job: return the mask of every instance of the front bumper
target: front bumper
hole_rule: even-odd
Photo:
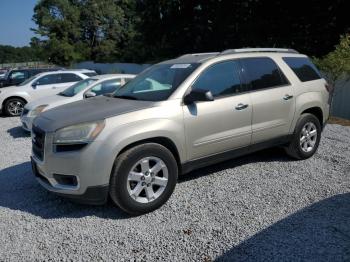
[[[33,149],[31,158],[32,162],[33,172],[41,186],[50,191],[59,195],[67,197],[80,202],[94,204],[102,204],[106,202],[108,194],[109,183],[110,175],[112,171],[114,160],[113,152],[107,151],[104,143],[108,143],[108,141],[95,141],[86,145],[82,148],[65,151],[60,151],[53,143],[53,133],[48,133],[44,134],[45,138],[40,140],[40,136],[36,136],[38,128],[33,126],[32,131]],[[44,141],[43,150],[38,153],[38,147],[34,145],[35,141]]]
[[[76,202],[85,204],[96,205],[101,205],[106,203],[108,198],[109,187],[108,185],[94,186],[87,187],[84,193],[80,194],[73,194],[69,188],[65,188],[61,187],[61,190],[57,187],[57,183],[53,181],[53,178],[47,178],[33,157],[31,157],[32,171],[40,185],[42,185],[46,189],[60,196],[68,198]],[[56,186],[53,186],[52,183],[56,185]]]

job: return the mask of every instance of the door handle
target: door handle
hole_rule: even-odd
[[[293,95],[286,94],[283,98],[285,100],[289,100],[293,98]]]
[[[53,86],[52,89],[57,89],[57,87],[55,86]]]
[[[240,103],[234,108],[237,110],[241,110],[246,109],[249,105],[248,104],[244,104]]]

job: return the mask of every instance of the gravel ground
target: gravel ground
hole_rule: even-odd
[[[0,261],[43,260],[119,260],[152,261],[156,260],[207,261],[215,260],[254,261],[350,261],[350,128],[337,125],[328,125],[325,130],[318,153],[307,161],[292,161],[279,149],[270,149],[194,172],[181,178],[172,197],[162,208],[152,213],[137,217],[129,217],[111,204],[99,207],[87,206],[75,204],[47,192],[37,184],[31,173],[29,160],[30,150],[30,138],[21,131],[18,118],[0,118]]]

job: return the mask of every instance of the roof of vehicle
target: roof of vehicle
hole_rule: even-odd
[[[95,72],[95,70],[87,69],[60,69],[56,71],[67,72],[83,72],[81,73],[88,72]]]
[[[95,72],[94,70],[90,70],[86,69],[82,70],[77,70],[79,71],[72,69],[74,70],[65,70],[67,69],[63,70],[49,71],[42,72],[34,76],[36,76],[37,77],[45,75],[55,74],[60,73],[88,73]]]
[[[230,55],[255,54],[262,54],[266,55],[277,54],[288,54],[301,55],[297,51],[293,49],[279,48],[244,48],[240,49],[230,49],[219,52],[200,53],[186,54],[174,59],[168,60],[161,63],[162,64],[188,63],[201,63],[207,61],[211,59],[225,56]]]
[[[63,70],[60,68],[52,68],[46,67],[48,68],[18,68],[6,70],[11,72],[22,71],[40,71],[47,70],[54,71]]]
[[[101,75],[98,75],[90,77],[94,79],[101,80],[115,78],[133,78],[137,75],[129,74],[105,74]]]

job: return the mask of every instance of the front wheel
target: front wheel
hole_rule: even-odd
[[[296,127],[291,143],[286,147],[287,154],[294,158],[299,159],[306,159],[314,155],[319,145],[320,140],[321,136],[321,125],[317,117],[311,114],[307,113],[300,116],[298,121]]]
[[[17,98],[11,98],[6,101],[4,106],[4,110],[7,116],[20,116],[22,113],[25,105],[25,101],[23,99]]]
[[[173,155],[168,149],[161,145],[153,143],[148,143],[136,146],[126,151],[117,157],[110,181],[110,195],[114,203],[129,214],[138,215],[152,211],[163,205],[170,197],[176,185],[178,174],[178,168],[177,163]]]

